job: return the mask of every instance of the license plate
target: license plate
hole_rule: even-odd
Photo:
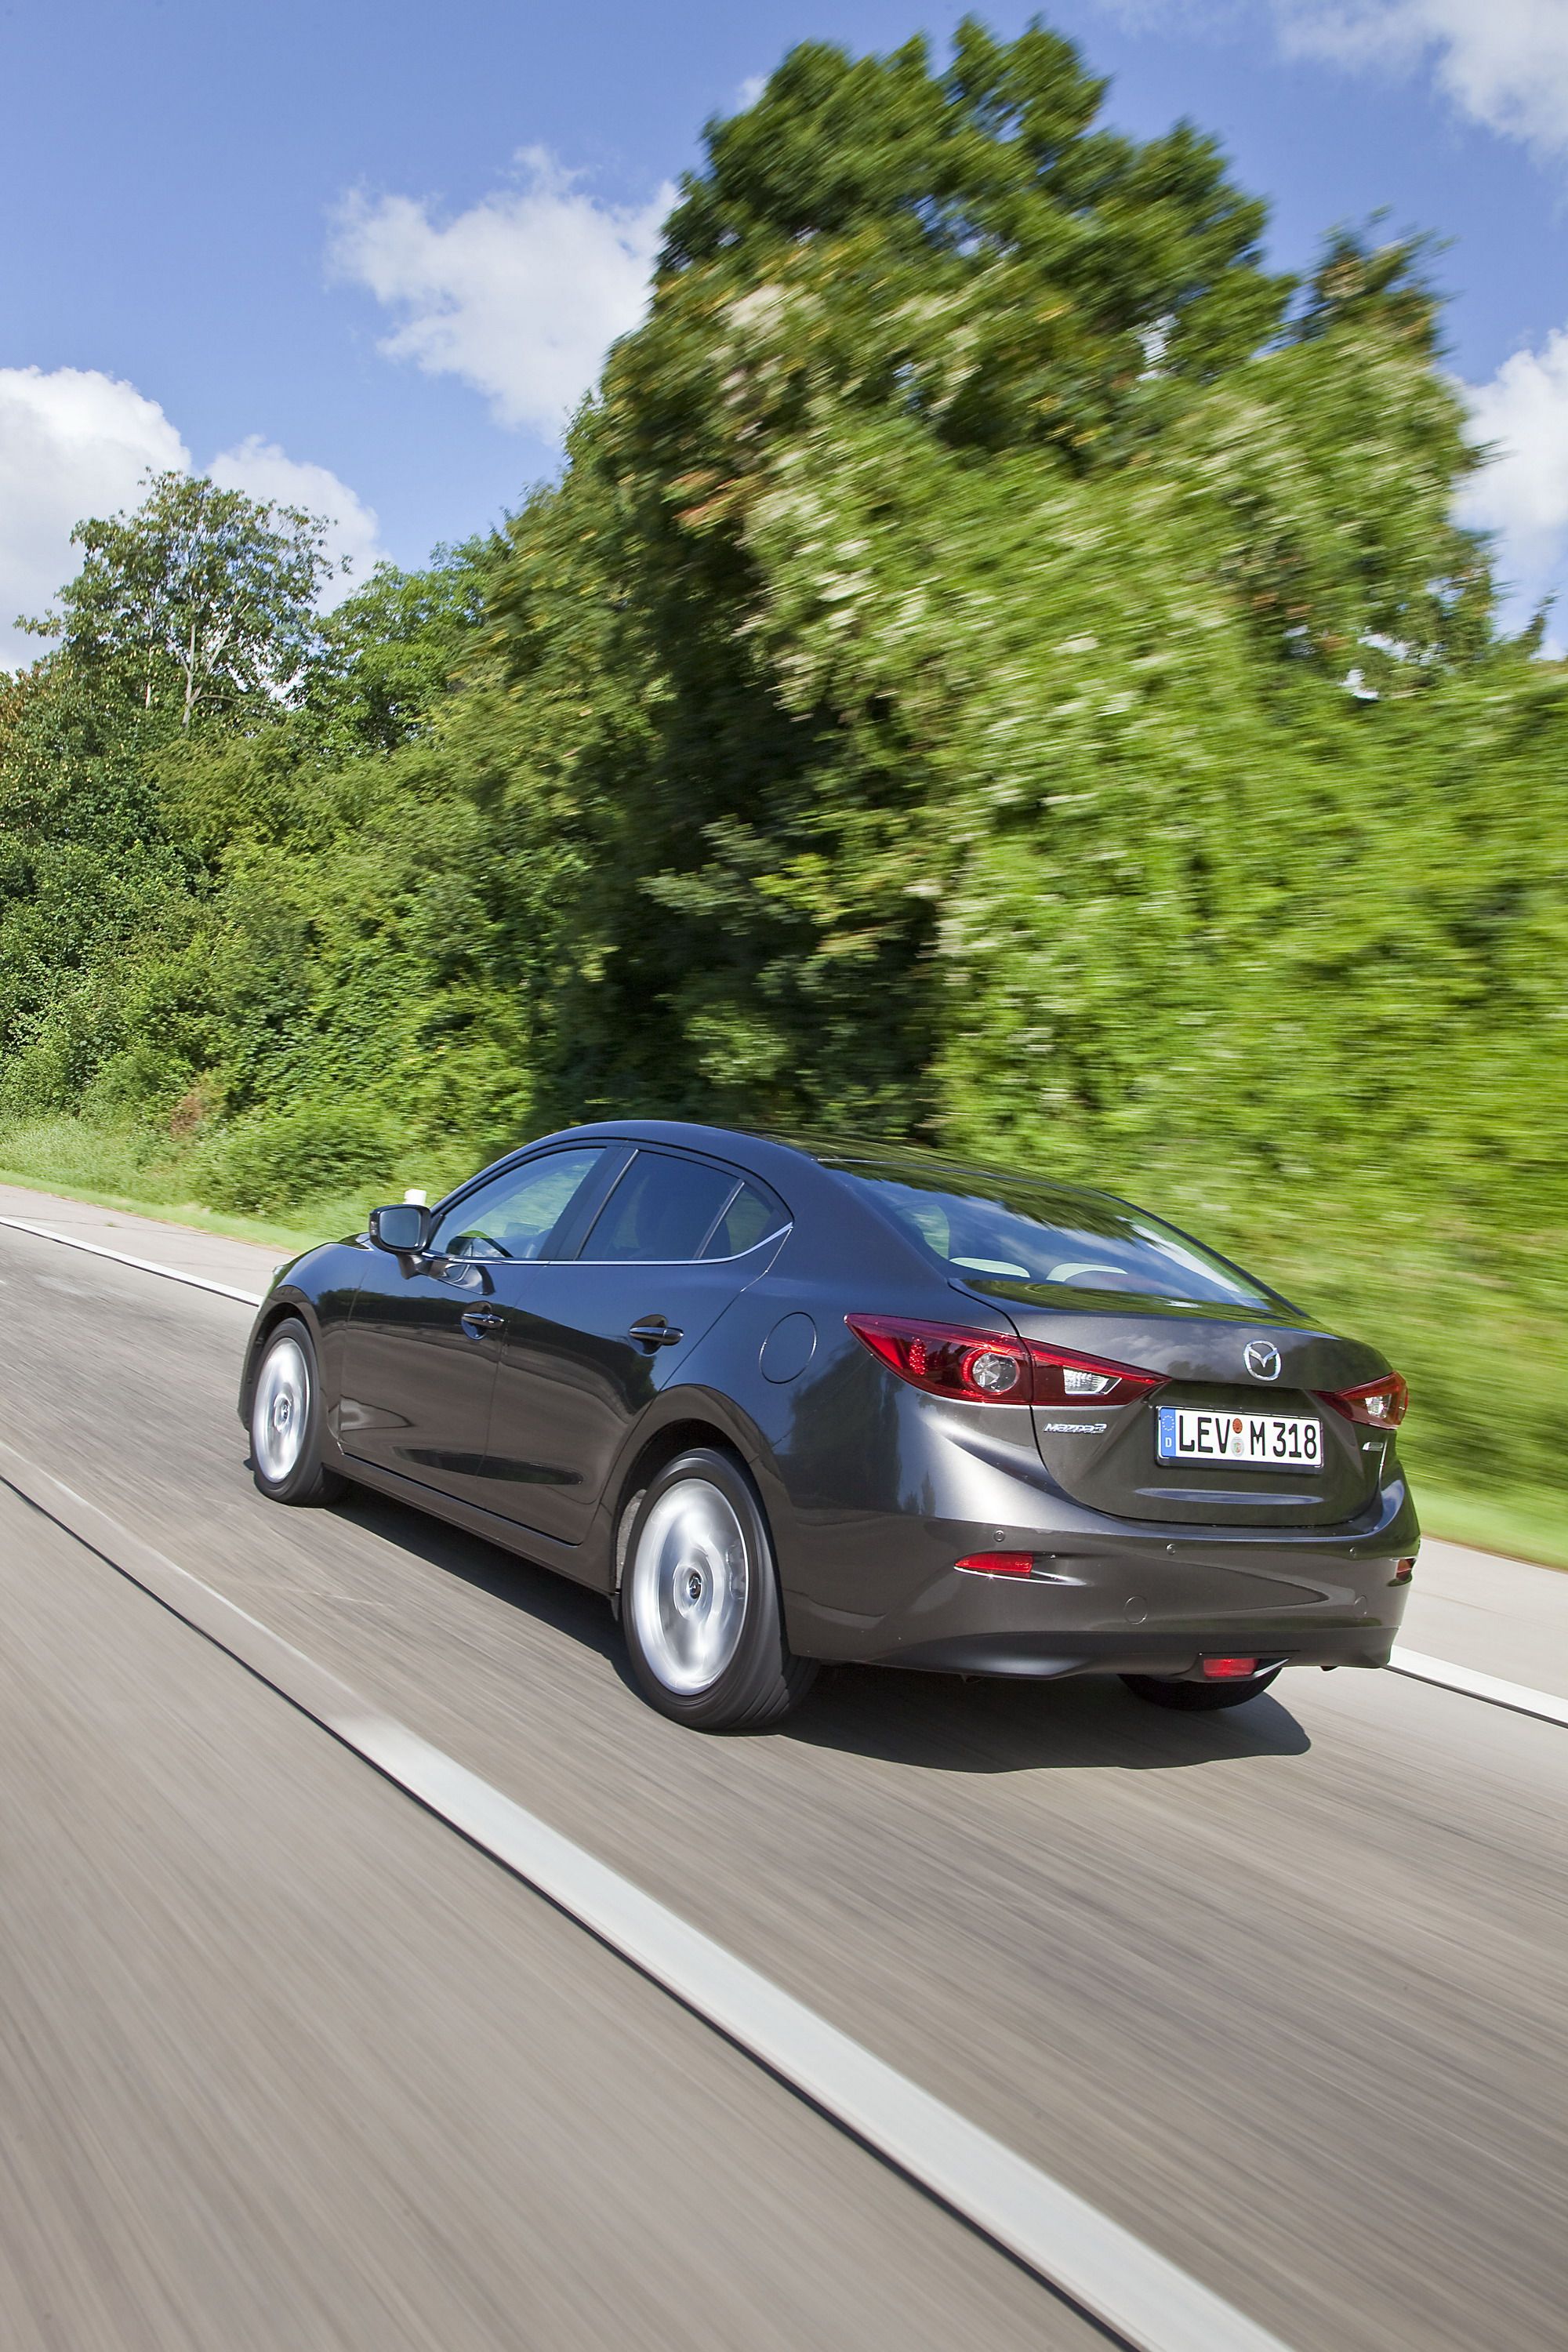
[[[1194,1462],[1221,1465],[1317,1468],[1323,1463],[1321,1424],[1317,1419],[1277,1414],[1231,1413],[1158,1407],[1157,1458],[1163,1463]]]

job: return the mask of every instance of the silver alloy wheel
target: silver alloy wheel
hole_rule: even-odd
[[[306,1440],[310,1401],[309,1370],[303,1350],[293,1338],[283,1337],[268,1351],[258,1375],[251,1419],[252,1444],[257,1460],[267,1480],[280,1486],[298,1466]]]
[[[751,1573],[746,1538],[736,1512],[725,1496],[706,1479],[682,1479],[658,1496],[639,1534],[629,1571],[629,1602],[644,1656],[662,1685],[673,1694],[692,1697],[713,1686],[733,1658],[744,1620]]]

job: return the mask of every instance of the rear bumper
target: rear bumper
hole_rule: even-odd
[[[1412,1588],[1395,1580],[1398,1561],[1416,1552],[1420,1534],[1403,1480],[1384,1494],[1361,1525],[1331,1530],[1247,1531],[1093,1525],[1047,1529],[962,1521],[903,1520],[900,1576],[881,1583],[891,1607],[875,1614],[800,1593],[785,1593],[791,1643],[803,1654],[935,1671],[1047,1679],[1082,1674],[1190,1675],[1206,1653],[1319,1666],[1385,1665]],[[1031,1550],[1037,1569],[1028,1578],[959,1571],[956,1559],[993,1549]]]
[[[939,1673],[1050,1680],[1086,1675],[1140,1675],[1174,1679],[1199,1679],[1202,1658],[1215,1655],[1255,1657],[1260,1669],[1280,1664],[1376,1668],[1387,1664],[1396,1628],[1363,1627],[1283,1635],[1278,1626],[1246,1627],[1229,1623],[1144,1640],[1111,1633],[1068,1640],[1049,1632],[958,1634],[929,1643],[906,1645],[869,1662]]]

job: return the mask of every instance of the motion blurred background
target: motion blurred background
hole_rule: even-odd
[[[912,1138],[1125,1192],[1386,1349],[1413,1384],[1409,1447],[1432,1526],[1565,1563],[1558,1433],[1566,1410],[1568,668],[1549,608],[1568,523],[1568,332],[1561,328],[1568,22],[1551,0],[1499,12],[1458,0],[1064,6],[1052,25],[846,5],[576,14],[479,5],[449,29],[415,8],[190,12],[68,6],[0,30],[19,118],[5,166],[37,232],[12,255],[0,381],[0,586],[47,634],[15,633],[0,692],[0,1173],[304,1237],[352,1224],[377,1195],[445,1182],[535,1131],[613,1110]]]

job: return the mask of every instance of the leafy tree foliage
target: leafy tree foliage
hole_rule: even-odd
[[[71,536],[86,551],[79,572],[59,593],[60,615],[31,626],[43,635],[58,635],[71,667],[93,680],[100,700],[117,697],[147,714],[174,710],[182,730],[212,714],[231,722],[268,697],[287,693],[299,677],[315,632],[315,595],[332,567],[324,552],[325,524],[299,509],[277,506],[175,471],[151,477],[147,499],[133,515],[83,521]]]
[[[1352,667],[1381,695],[1428,688],[1486,628],[1483,555],[1447,520],[1454,480],[1468,463],[1456,402],[1435,364],[1434,309],[1405,250],[1373,253],[1342,236],[1304,289],[1261,270],[1262,209],[1231,188],[1214,146],[1186,127],[1143,147],[1093,127],[1101,91],[1064,42],[1038,28],[1006,45],[967,25],[941,75],[918,42],[883,61],[811,46],[792,55],[752,110],[710,131],[710,162],[672,214],[651,317],[614,355],[560,492],[521,517],[497,599],[510,677],[574,752],[591,849],[582,987],[556,993],[566,1100],[624,1100],[628,1088],[795,1120],[825,1109],[879,1124],[941,1128],[948,1041],[967,1025],[952,942],[965,867],[1001,835],[1047,858],[1094,810],[1079,881],[1147,868],[1154,843],[1193,816],[1182,787],[1221,730],[1255,771],[1296,766],[1306,724],[1349,747],[1363,712],[1342,685]]]

